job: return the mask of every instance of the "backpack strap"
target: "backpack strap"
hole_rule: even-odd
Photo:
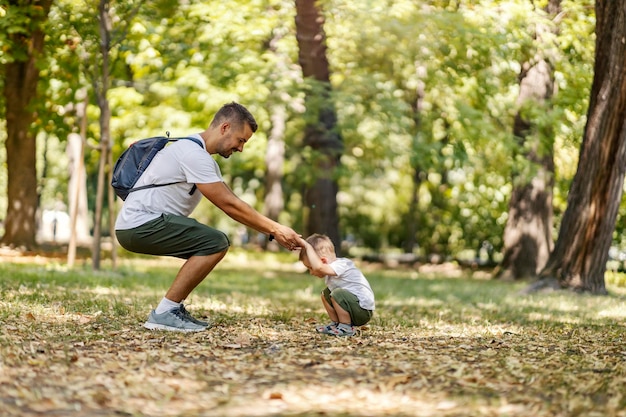
[[[181,139],[184,139],[193,141],[194,142],[204,149],[204,146],[202,142],[198,139],[194,137],[181,137],[177,138],[172,138],[169,140],[174,141]]]
[[[180,182],[169,182],[171,183],[155,184],[150,184],[138,187],[134,187],[128,191],[132,192],[150,188],[154,188],[159,187],[173,185]],[[200,140],[194,137],[185,137],[169,138],[169,132],[170,131],[166,132],[167,136],[169,142],[174,142],[181,139],[190,140],[194,142],[199,146],[204,149],[204,146]],[[194,194],[197,188],[197,184],[193,184],[193,186],[189,192],[190,196]]]

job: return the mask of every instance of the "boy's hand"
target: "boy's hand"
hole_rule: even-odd
[[[301,247],[300,245],[301,235],[300,235],[292,229],[286,226],[279,225],[276,231],[272,234],[274,238],[280,245],[289,250],[294,250]]]

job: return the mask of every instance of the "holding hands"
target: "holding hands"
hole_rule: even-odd
[[[280,245],[289,250],[293,250],[301,248],[301,235],[299,234],[289,227],[281,225],[279,225],[272,235],[274,238]]]

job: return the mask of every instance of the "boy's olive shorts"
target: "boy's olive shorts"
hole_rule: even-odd
[[[230,242],[227,236],[220,231],[200,223],[194,219],[182,216],[163,214],[161,216],[133,229],[121,230],[116,230],[116,235],[120,245],[131,252],[162,256],[172,256],[187,259],[193,256],[205,256],[221,252],[229,248]]]
[[[358,298],[353,294],[345,289],[339,288],[336,289],[331,292],[329,288],[325,288],[322,292],[323,296],[330,305],[332,305],[331,298],[338,302],[341,307],[349,313],[352,321],[352,325],[356,326],[360,326],[364,325],[370,321],[373,315],[373,311],[364,309],[360,306]]]

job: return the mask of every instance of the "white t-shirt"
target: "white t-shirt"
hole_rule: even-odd
[[[328,265],[336,272],[337,276],[326,276],[325,281],[326,285],[331,291],[337,288],[342,288],[357,296],[360,305],[363,309],[375,311],[375,305],[374,294],[369,283],[361,271],[357,268],[352,260],[345,258],[338,258]]]
[[[117,217],[115,230],[124,230],[136,227],[156,218],[165,213],[183,216],[189,216],[202,199],[202,195],[197,189],[191,196],[189,193],[195,183],[212,183],[224,181],[218,164],[206,150],[204,143],[199,134],[194,134],[189,136],[200,139],[203,145],[202,149],[196,142],[189,140],[179,140],[166,145],[155,157],[135,185],[137,187],[145,185],[178,182],[171,185],[144,189],[129,193]]]

